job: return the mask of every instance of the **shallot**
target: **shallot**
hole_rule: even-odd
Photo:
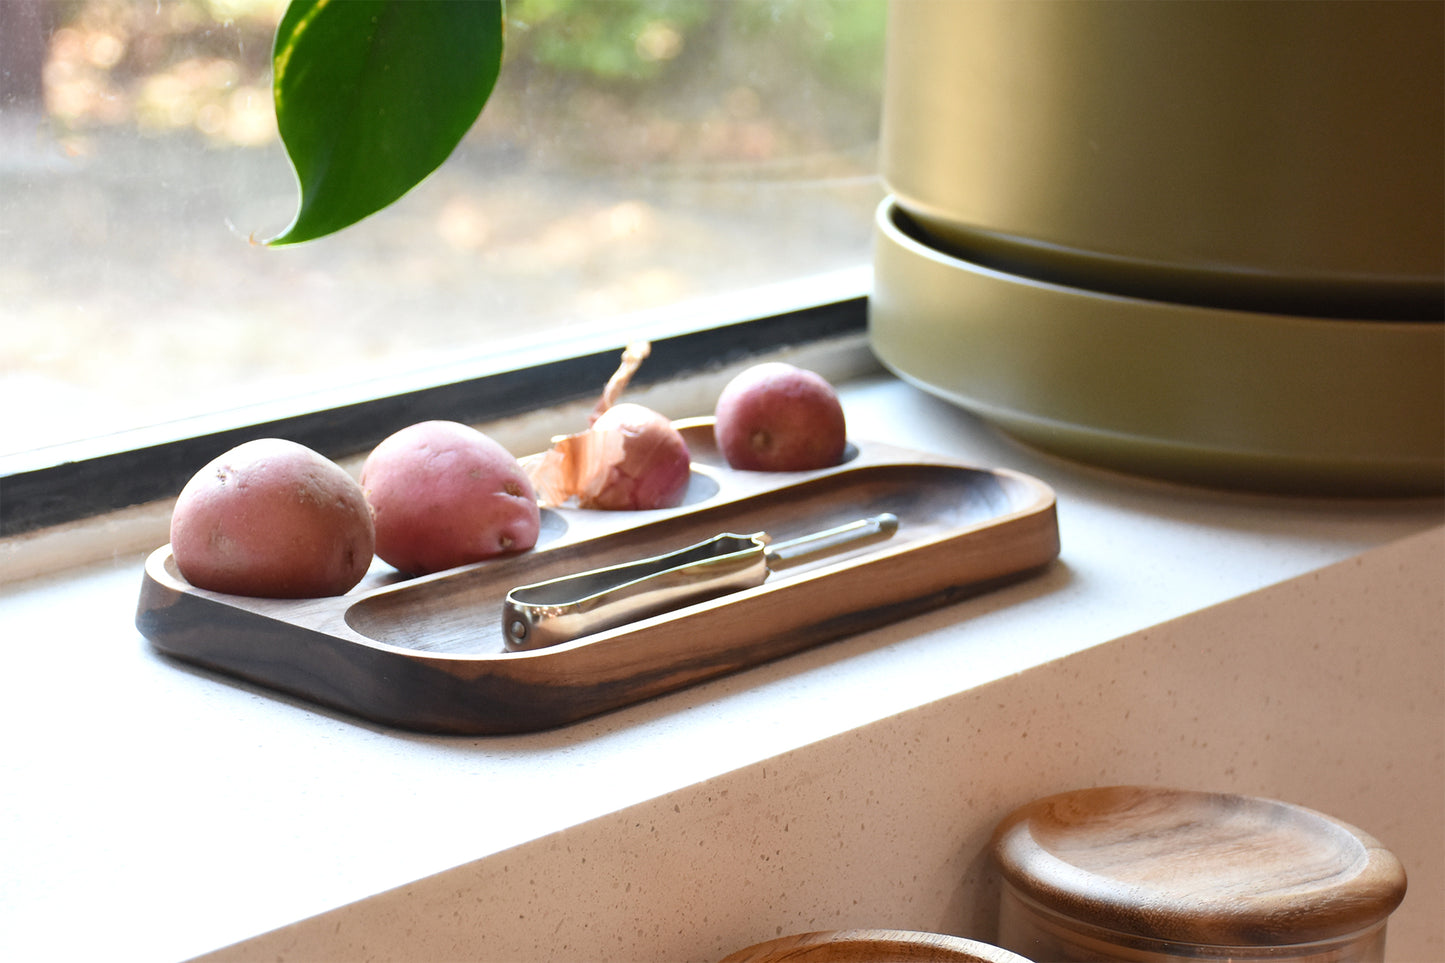
[[[676,507],[684,500],[690,477],[690,452],[682,435],[664,415],[636,403],[616,403],[631,377],[650,352],[648,343],[630,344],[616,373],[610,379],[592,413],[588,430],[555,438],[551,450],[523,462],[543,505],[556,507],[574,499],[580,508],[607,510],[646,510]]]

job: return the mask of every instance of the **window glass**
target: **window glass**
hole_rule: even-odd
[[[0,454],[23,450],[542,344],[565,351],[568,341],[673,305],[862,264],[868,259],[871,213],[882,192],[874,172],[884,21],[883,0],[515,0],[507,6],[507,54],[493,98],[457,152],[433,177],[389,209],[330,238],[279,250],[257,243],[283,229],[294,210],[297,189],[276,133],[270,96],[269,43],[285,0],[3,0],[0,4],[0,330]]]

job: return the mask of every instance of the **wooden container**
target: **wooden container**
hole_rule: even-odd
[[[526,732],[560,726],[909,616],[1041,571],[1060,551],[1054,496],[1048,485],[1018,472],[972,467],[948,458],[857,440],[839,466],[807,472],[751,472],[731,470],[717,449],[710,418],[678,423],[693,456],[693,480],[686,503],[676,509],[628,512],[546,508],[537,549],[407,580],[379,562],[356,588],[341,597],[297,600],[246,598],[199,589],[183,580],[168,545],[157,549],[147,561],[136,616],[137,626],[159,652],[377,723],[419,731],[475,735]],[[883,512],[897,515],[898,531],[885,542],[829,554],[771,575],[763,584],[539,650],[507,652],[502,629],[503,598],[514,587],[656,555],[726,532],[766,532],[782,541]]]
[[[999,944],[1033,959],[1063,961],[1283,960],[1334,963],[1383,959],[1386,919],[1405,896],[1405,872],[1395,856],[1361,830],[1303,806],[1247,796],[1128,786],[1081,790],[1040,799],[1014,812],[996,829],[992,848],[1004,879],[999,926]]]
[[[851,929],[790,935],[755,945],[729,955],[721,963],[1030,963],[1022,957],[994,946],[950,935],[898,930],[870,929]]]

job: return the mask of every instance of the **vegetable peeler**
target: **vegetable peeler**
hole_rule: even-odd
[[[774,544],[766,533],[743,535],[725,533],[670,553],[513,588],[504,599],[503,624],[506,648],[513,651],[544,648],[718,596],[762,584],[772,572],[806,560],[820,553],[845,549],[889,537],[898,529],[898,519],[892,513],[884,513]]]

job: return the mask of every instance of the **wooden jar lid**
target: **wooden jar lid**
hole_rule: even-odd
[[[1407,883],[1400,861],[1374,838],[1343,822],[1298,805],[1246,796],[1127,786],[1081,790],[1040,799],[1010,814],[995,831],[993,849],[1005,880],[1022,896],[1059,915],[1095,927],[1144,938],[1218,946],[1283,946],[1348,936],[1383,921],[1402,901]]]
[[[760,943],[729,955],[720,963],[1030,963],[1026,959],[999,947],[949,935],[900,930],[866,929],[852,929],[795,934]]]

